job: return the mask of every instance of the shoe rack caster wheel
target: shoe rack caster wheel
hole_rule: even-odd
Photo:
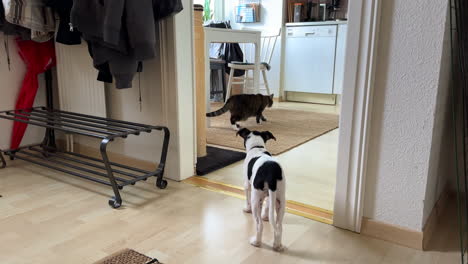
[[[167,186],[168,182],[165,180],[160,180],[160,181],[158,180],[156,184],[158,188],[163,189],[165,189]]]
[[[121,201],[116,201],[115,197],[113,197],[109,200],[108,204],[110,204],[108,205],[115,209],[119,208],[121,205]]]

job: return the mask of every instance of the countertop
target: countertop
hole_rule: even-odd
[[[347,24],[348,21],[346,20],[334,21],[336,20],[332,20],[328,21],[320,21],[306,22],[290,23],[286,23],[286,27],[290,27],[305,26],[315,26],[328,25],[332,25]]]

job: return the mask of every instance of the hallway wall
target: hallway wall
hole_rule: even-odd
[[[438,149],[432,147],[434,140],[434,128],[438,127],[443,113],[443,107],[437,107],[437,97],[443,95],[441,87],[446,85],[446,74],[441,74],[442,58],[447,15],[447,1],[431,0],[419,0],[413,1],[396,0],[392,1],[382,1],[380,32],[378,48],[371,130],[364,211],[364,216],[374,220],[419,231],[423,228],[425,217],[426,190],[432,189],[435,167],[431,167],[431,152]],[[438,138],[441,131],[435,131]]]

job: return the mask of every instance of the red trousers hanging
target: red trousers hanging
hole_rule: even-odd
[[[27,70],[18,95],[15,107],[16,110],[21,109],[32,108],[38,89],[38,75],[55,66],[56,62],[54,42],[50,41],[42,43],[27,40],[15,39],[18,47],[19,54],[26,65]],[[27,127],[27,124],[19,122],[14,122],[11,140],[10,149],[15,149],[19,147]]]

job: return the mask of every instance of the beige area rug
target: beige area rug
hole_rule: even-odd
[[[270,153],[277,155],[291,149],[315,138],[337,128],[339,123],[339,116],[334,114],[327,114],[304,111],[290,110],[275,108],[265,110],[264,115],[268,121],[261,124],[257,124],[255,118],[250,118],[249,120],[239,123],[241,127],[245,127],[251,130],[266,131],[271,131],[278,141],[269,141],[267,147]],[[207,143],[210,144],[228,147],[236,149],[244,150],[243,139],[236,136],[236,132],[232,128],[230,122],[230,113],[228,112],[220,116],[209,118],[211,124],[207,131]],[[223,106],[220,104],[212,104],[212,111],[217,110]]]

